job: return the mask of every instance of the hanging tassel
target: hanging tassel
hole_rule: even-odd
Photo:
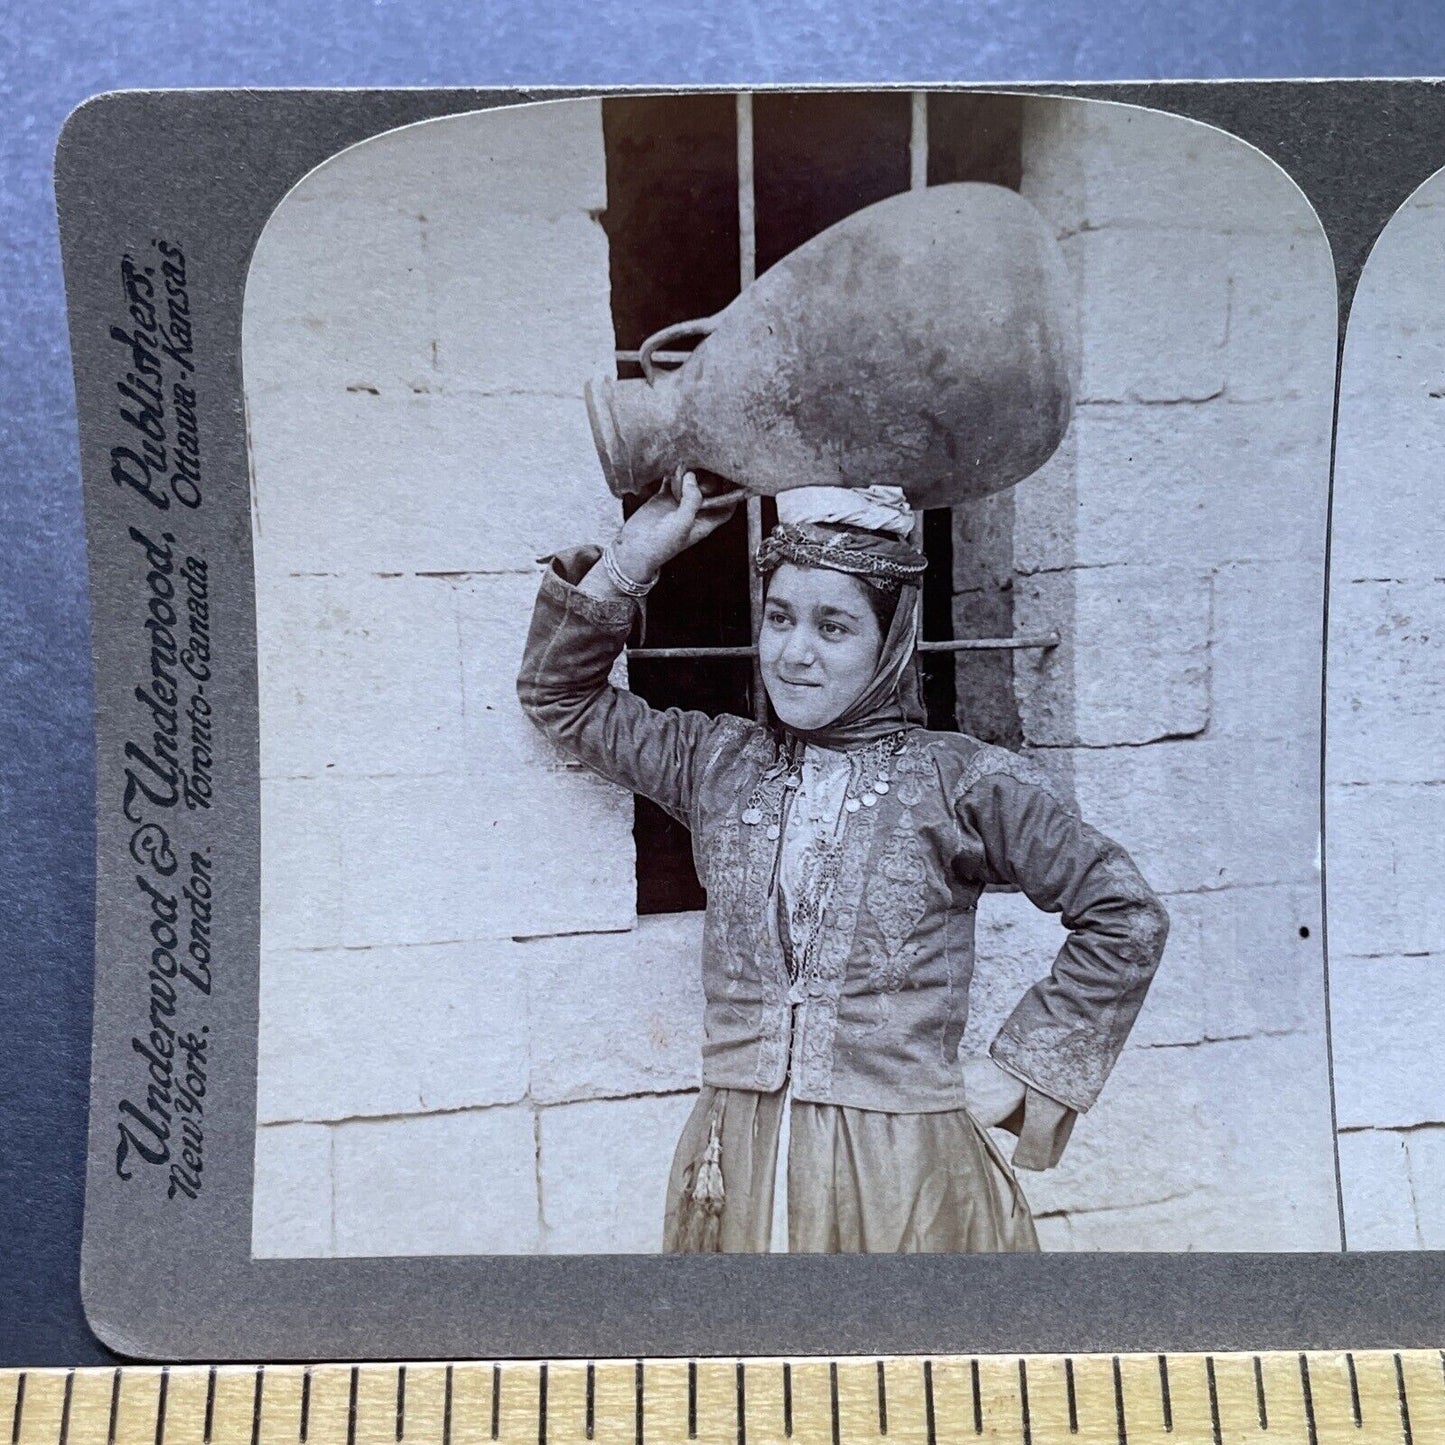
[[[724,1183],[720,1164],[721,1146],[718,1117],[714,1115],[711,1120],[709,1139],[694,1186],[694,1198],[713,1214],[720,1214],[725,1194]]]
[[[720,1253],[721,1216],[725,1198],[725,1188],[721,1165],[720,1114],[715,1110],[710,1119],[708,1142],[700,1157],[690,1167],[681,1207],[683,1218],[681,1234],[683,1253]]]

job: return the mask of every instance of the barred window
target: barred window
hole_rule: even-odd
[[[871,92],[617,98],[603,103],[609,204],[602,220],[608,237],[619,377],[638,377],[637,348],[663,326],[720,311],[760,273],[820,231],[860,208],[912,187],[975,179],[1019,188],[1022,172],[1022,101],[1014,96]],[[723,527],[665,571],[649,601],[646,636],[629,649],[630,687],[653,704],[761,717],[764,703],[754,650],[762,592],[748,567],[751,548],[776,519],[769,499],[752,499]],[[923,595],[923,675],[930,728],[959,728],[961,691],[971,700],[962,723],[985,740],[1016,744],[1017,712],[1013,702],[1008,577],[989,550],[989,537],[1001,531],[988,507],[968,517],[945,510],[923,515],[920,539],[930,562]],[[704,907],[705,896],[694,871],[688,831],[644,798],[636,799],[638,913],[676,912]],[[955,577],[954,529],[970,541],[968,558]]]

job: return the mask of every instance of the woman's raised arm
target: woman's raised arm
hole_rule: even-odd
[[[539,590],[517,684],[520,705],[536,726],[560,748],[611,781],[646,796],[688,825],[695,780],[726,738],[750,726],[739,719],[715,719],[704,713],[654,709],[632,692],[610,686],[610,672],[627,639],[635,613],[634,598],[615,587],[596,547],[583,547],[553,556]],[[614,545],[614,568],[627,579],[649,581],[666,561],[725,521],[737,499],[703,499],[694,479],[679,498],[652,499],[628,520]]]
[[[716,530],[731,517],[743,493],[733,487],[706,493],[694,472],[688,471],[677,478],[673,489],[663,487],[628,518],[611,544],[604,550],[612,566],[600,559],[578,585],[583,592],[607,600],[633,598],[650,589],[665,564]]]

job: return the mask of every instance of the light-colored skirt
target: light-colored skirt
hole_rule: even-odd
[[[899,1114],[793,1101],[785,1090],[770,1094],[704,1087],[683,1131],[670,1173],[664,1231],[665,1252],[769,1252],[772,1237],[775,1178],[785,1102],[790,1109],[786,1178],[787,1238],[789,1252],[1025,1252],[1039,1249],[1031,1212],[1009,1165],[985,1129],[963,1108],[943,1112]]]

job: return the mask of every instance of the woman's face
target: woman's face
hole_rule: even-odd
[[[859,581],[834,570],[783,563],[771,576],[759,640],[760,664],[767,693],[780,720],[790,727],[807,731],[819,729],[838,718],[863,691],[877,668],[883,642],[879,624]]]

